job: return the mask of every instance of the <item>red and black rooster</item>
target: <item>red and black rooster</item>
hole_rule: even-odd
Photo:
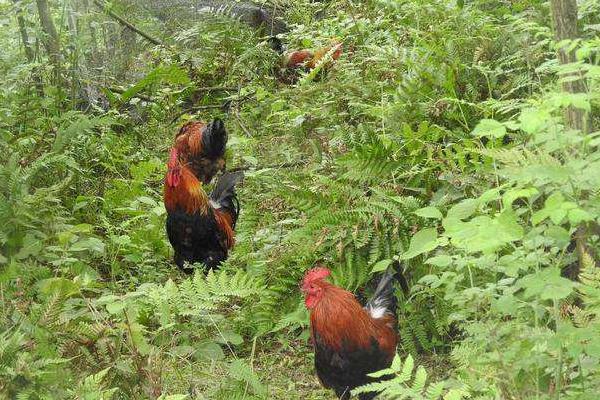
[[[324,58],[326,54],[332,51],[331,59],[336,60],[342,55],[342,43],[336,40],[334,40],[332,44],[314,51],[306,49],[294,51],[286,54],[284,57],[283,63],[286,68],[295,68],[304,67],[309,70],[315,68],[320,61]]]
[[[208,268],[216,268],[228,255],[228,251],[234,246],[234,230],[240,210],[234,187],[244,176],[241,172],[224,174],[220,178],[209,196],[204,191],[202,183],[194,174],[187,164],[183,163],[176,148],[172,148],[164,188],[164,202],[167,213],[166,227],[169,240],[175,252],[174,261],[179,268],[184,269],[184,263],[202,263]]]
[[[208,184],[219,171],[225,171],[225,153],[228,136],[223,121],[219,119],[214,119],[210,124],[200,121],[190,121],[182,126],[176,136],[174,146],[177,150],[181,161],[188,166],[197,178],[204,184]]]
[[[316,267],[307,272],[303,280],[301,289],[305,297],[305,304],[310,313],[311,337],[315,352],[315,368],[320,381],[325,387],[333,389],[339,398],[345,400],[349,399],[351,390],[359,386],[379,380],[366,375],[389,367],[394,357],[398,340],[397,329],[396,299],[394,293],[393,283],[398,277],[392,267],[382,276],[371,298],[363,308],[352,293],[324,280],[330,275],[330,270],[323,267]],[[372,399],[377,394],[371,393],[364,393],[359,395],[360,400]],[[404,289],[406,283],[401,281]],[[400,266],[395,263],[395,269]]]
[[[342,53],[342,43],[334,39],[332,44],[326,47],[320,48],[315,51],[306,49],[289,52],[283,55],[282,64],[282,68],[278,70],[278,76],[281,81],[288,83],[294,83],[299,77],[298,71],[310,72],[321,62],[326,62],[323,66],[324,70],[331,67],[332,63],[340,57]],[[330,61],[325,61],[324,58],[330,52]]]

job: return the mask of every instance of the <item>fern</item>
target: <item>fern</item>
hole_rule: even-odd
[[[240,360],[234,360],[229,365],[228,372],[231,377],[248,385],[252,388],[253,392],[259,396],[263,396],[263,397],[267,395],[267,390],[265,386],[261,383],[257,376],[251,368],[247,364]]]
[[[238,270],[234,275],[222,270],[216,272],[212,270],[205,276],[200,273],[196,273],[193,278],[188,278],[177,286],[173,281],[169,281],[163,285],[151,284],[144,284],[136,291],[125,296],[126,301],[138,302],[155,311],[160,318],[166,318],[165,322],[178,316],[195,316],[210,319],[211,311],[215,311],[228,304],[235,298],[243,299],[261,293],[262,287],[259,281],[250,277],[244,271]]]
[[[370,374],[369,375],[375,378],[386,377],[387,379],[382,381],[364,385],[352,391],[353,394],[375,392],[379,393],[377,398],[386,399],[400,399],[433,400],[441,399],[448,400],[458,400],[470,397],[470,390],[465,385],[459,384],[456,388],[456,383],[449,381],[427,382],[428,378],[428,374],[423,366],[418,366],[415,370],[414,359],[410,355],[402,362],[399,356],[396,355],[390,368]]]
[[[75,397],[90,400],[108,400],[112,399],[119,389],[117,388],[105,388],[105,381],[110,368],[106,368],[93,375],[88,376],[80,383],[78,388],[74,391]]]

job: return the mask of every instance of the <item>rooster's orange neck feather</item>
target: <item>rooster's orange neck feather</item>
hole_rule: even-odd
[[[164,198],[165,208],[169,211],[173,211],[179,208],[183,209],[186,213],[191,214],[199,213],[204,215],[208,212],[209,202],[208,196],[204,190],[201,183],[186,166],[182,166],[181,169],[180,183],[176,186],[171,186],[165,183],[164,192]]]
[[[393,357],[397,341],[396,330],[391,326],[389,317],[374,320],[363,308],[352,293],[323,281],[321,285],[323,289],[322,297],[311,311],[310,319],[311,325],[311,335],[318,334],[321,340],[335,350],[352,350],[371,347],[372,340],[376,340],[380,348],[387,354]]]

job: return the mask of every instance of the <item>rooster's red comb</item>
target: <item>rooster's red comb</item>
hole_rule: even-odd
[[[308,271],[306,273],[303,280],[303,285],[309,284],[315,281],[324,279],[325,278],[331,275],[331,271],[328,268],[320,266],[311,269]]]

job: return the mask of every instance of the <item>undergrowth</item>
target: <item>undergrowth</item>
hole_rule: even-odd
[[[589,230],[588,245],[598,251],[598,233],[592,229],[600,214],[600,168],[598,131],[587,135],[565,128],[561,114],[570,104],[587,111],[597,127],[599,75],[598,3],[586,0],[579,5],[582,39],[571,44],[579,56],[577,65],[558,66],[547,3],[535,0],[462,2],[402,0],[373,0],[365,2],[276,2],[293,29],[282,37],[290,48],[318,48],[337,38],[343,42],[343,56],[332,64],[328,54],[320,66],[291,85],[279,83],[274,73],[278,59],[259,33],[223,16],[195,24],[149,15],[142,2],[114,2],[112,7],[166,42],[163,47],[136,40],[131,47],[119,42],[127,31],[98,10],[51,4],[64,46],[64,65],[82,86],[98,89],[88,103],[47,82],[39,93],[36,81],[51,82],[52,71],[40,49],[30,62],[20,50],[17,18],[2,19],[0,70],[5,81],[0,90],[0,394],[1,398],[36,399],[301,399],[329,399],[314,377],[307,328],[309,319],[297,287],[304,272],[319,260],[332,269],[334,282],[366,298],[370,280],[397,258],[402,261],[411,290],[399,292],[399,353],[389,371],[395,379],[358,390],[383,389],[382,398],[447,399],[595,399],[599,392],[600,350],[598,346],[600,279],[592,258],[583,258],[578,282],[566,277],[577,261],[570,239],[582,228]],[[190,118],[210,119],[224,117],[229,133],[228,168],[245,170],[235,250],[219,271],[186,276],[175,269],[164,229],[165,212],[161,197],[166,153],[178,126]],[[587,78],[587,92],[573,96],[561,94],[559,76],[574,69]],[[33,40],[44,40],[33,18],[25,15],[26,26]],[[66,29],[69,18],[81,18],[77,39]],[[14,4],[4,2],[0,8],[16,17]],[[101,30],[106,43],[97,42]]]

